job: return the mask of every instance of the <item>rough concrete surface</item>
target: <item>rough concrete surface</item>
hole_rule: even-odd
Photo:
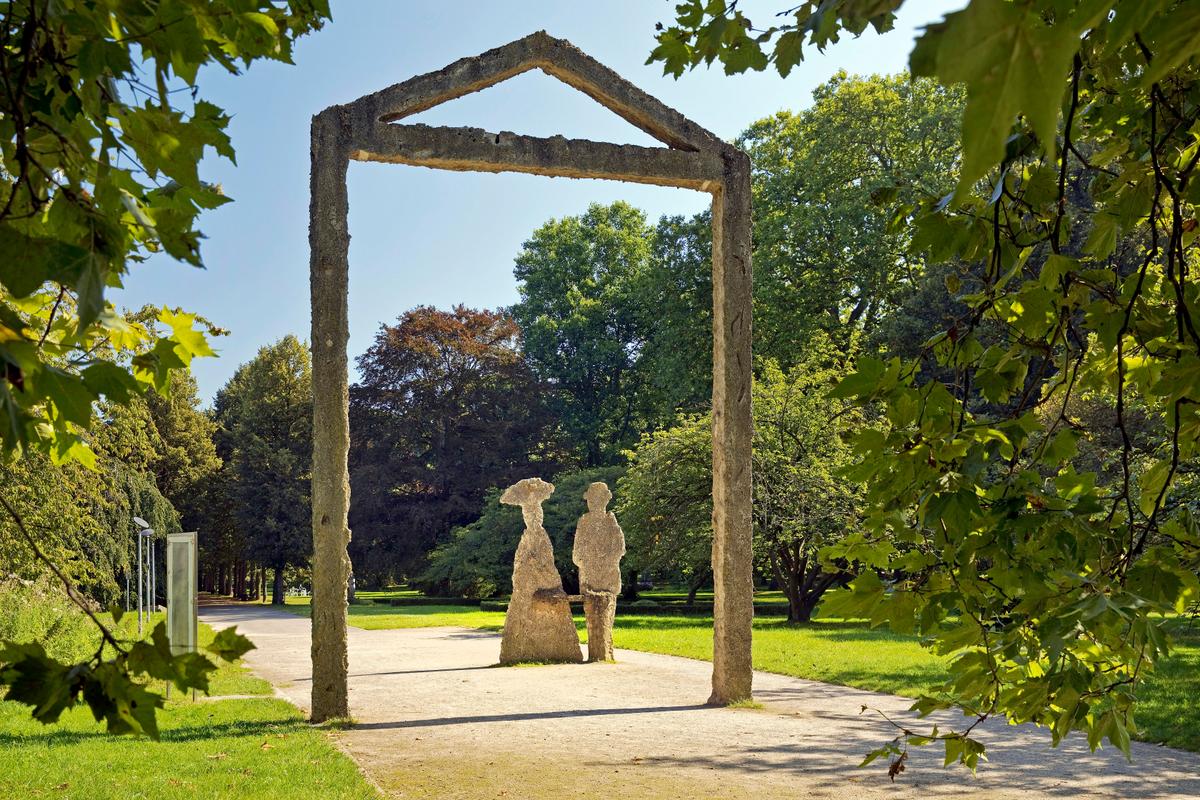
[[[501,503],[520,507],[526,527],[515,553],[512,577],[512,594],[508,605],[499,662],[508,665],[523,662],[579,662],[583,660],[578,635],[574,625],[568,600],[555,561],[552,544],[543,526],[542,504],[554,491],[553,485],[538,478],[528,478],[510,486],[500,498]]]
[[[612,639],[617,597],[621,591],[620,562],[626,551],[624,535],[614,514],[606,509],[613,495],[604,482],[592,482],[584,494],[589,510],[579,519],[574,539],[572,559],[578,570],[588,634],[588,662],[615,660]]]
[[[319,718],[339,715],[345,701],[345,614],[336,596],[344,596],[347,566],[349,488],[345,478],[348,435],[346,349],[348,243],[345,177],[348,159],[415,165],[459,171],[512,172],[574,178],[600,178],[696,189],[713,195],[713,496],[714,654],[710,703],[722,704],[748,698],[751,687],[752,550],[750,528],[751,480],[751,204],[749,159],[744,153],[648,94],[571,44],[538,31],[508,44],[323,111],[313,119],[310,230],[315,405],[313,479],[314,592],[317,599],[314,700]],[[393,123],[449,100],[486,88],[535,68],[579,90],[666,145],[653,148],[482,131],[475,128],[445,128]]]
[[[1132,800],[1200,797],[1200,755],[1135,742],[1132,765],[1111,748],[1090,754],[1082,737],[1073,737],[1057,750],[1049,749],[1047,732],[992,723],[982,731],[991,759],[975,777],[960,768],[943,770],[939,753],[929,748],[913,750],[906,773],[893,785],[885,776],[886,765],[855,769],[862,756],[889,734],[871,715],[859,715],[864,704],[904,717],[908,699],[757,672],[754,677],[759,710],[704,706],[710,664],[693,660],[621,650],[616,664],[572,664],[498,668],[499,635],[456,627],[373,631],[349,628],[351,710],[357,725],[338,734],[342,745],[392,798],[725,798],[763,800],[778,798],[1128,798]],[[245,659],[255,672],[274,683],[288,699],[307,711],[311,676],[308,620],[261,606],[203,607],[202,619],[217,628],[235,624],[258,645]]]

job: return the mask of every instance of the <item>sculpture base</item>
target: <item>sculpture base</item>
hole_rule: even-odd
[[[588,662],[610,662],[615,660],[612,639],[616,605],[616,594],[608,592],[584,590],[583,599],[588,635]]]
[[[581,663],[583,659],[579,640],[571,614],[567,595],[560,590],[538,590],[528,593],[514,593],[507,611],[501,647],[500,661],[502,665],[530,662],[554,662]]]

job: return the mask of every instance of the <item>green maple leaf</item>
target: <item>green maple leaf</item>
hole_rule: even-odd
[[[967,88],[967,102],[962,125],[963,159],[958,192],[968,189],[1004,157],[1006,141],[1019,114],[1024,114],[1044,147],[1054,154],[1058,119],[1070,65],[1079,45],[1074,25],[1047,25],[1035,12],[1003,0],[975,0],[965,9],[947,16],[944,24],[930,27],[915,47],[911,67],[915,75],[935,76],[946,83],[964,83]]]

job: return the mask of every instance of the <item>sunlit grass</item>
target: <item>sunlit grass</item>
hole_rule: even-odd
[[[162,740],[109,735],[85,707],[66,712],[57,724],[45,725],[32,719],[28,706],[0,700],[0,798],[79,798],[89,800],[136,798],[186,800],[261,797],[320,797],[324,800],[365,800],[378,796],[349,759],[336,748],[325,731],[309,726],[294,706],[269,696],[273,687],[241,665],[218,661],[218,670],[210,675],[210,695],[264,695],[240,699],[193,699],[176,692],[157,716]],[[136,614],[114,626],[122,637],[137,636]],[[213,629],[201,623],[199,634],[201,648],[212,640]],[[145,627],[148,633],[160,614]]]
[[[191,702],[190,698],[172,700],[159,714],[161,741],[107,735],[85,708],[66,713],[58,725],[47,726],[30,719],[27,708],[11,702],[0,702],[0,798],[48,797],[114,800],[136,797],[169,800],[316,797],[326,800],[365,800],[378,797],[351,761],[337,750],[324,731],[308,726],[295,708],[281,699],[266,698]]]
[[[760,670],[865,689],[914,696],[931,689],[944,680],[942,661],[920,646],[914,638],[870,628],[864,623],[821,620],[805,625],[792,625],[779,618],[758,618],[754,623],[752,653],[754,667]],[[614,624],[614,643],[616,647],[708,660],[712,658],[712,625],[710,617],[619,616]]]
[[[418,606],[362,605],[350,605],[349,610],[349,624],[363,629],[385,629],[454,626],[468,627],[499,631],[503,626],[505,612],[484,611],[468,606],[440,605]],[[309,597],[288,597],[284,610],[303,616],[310,616]]]
[[[1135,718],[1140,730],[1137,738],[1189,750],[1200,751],[1200,619],[1179,619],[1172,628],[1175,645],[1172,655],[1165,661],[1157,665],[1141,690]]]

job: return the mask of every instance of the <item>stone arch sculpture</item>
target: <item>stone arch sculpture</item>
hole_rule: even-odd
[[[312,500],[314,556],[312,717],[318,721],[348,715],[347,679],[346,602],[349,487],[347,460],[349,444],[347,351],[348,209],[346,177],[349,160],[394,163],[458,171],[518,172],[557,177],[608,179],[690,189],[710,193],[713,199],[713,492],[714,656],[710,703],[725,704],[751,697],[752,550],[751,545],[751,338],[750,161],[745,154],[644,92],[564,40],[538,32],[501,47],[318,113],[311,126],[310,249],[314,406]],[[666,145],[653,147],[488,132],[478,129],[396,124],[397,120],[537,68],[582,92]]]

